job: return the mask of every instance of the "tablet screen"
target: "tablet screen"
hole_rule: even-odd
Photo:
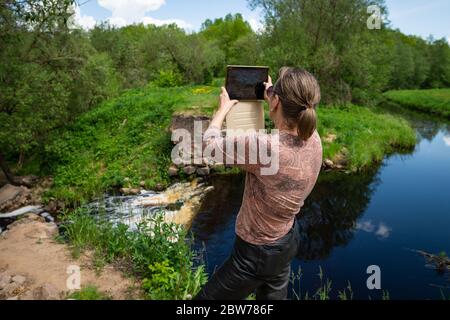
[[[244,101],[253,100],[264,100],[264,92],[265,88],[263,83],[268,81],[269,69],[268,67],[231,66],[227,66],[226,88],[229,94],[231,100],[235,99]]]

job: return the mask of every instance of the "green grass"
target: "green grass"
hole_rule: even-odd
[[[123,187],[138,187],[141,181],[145,181],[147,188],[151,189],[157,186],[165,187],[170,184],[167,169],[169,165],[172,146],[168,129],[173,114],[180,113],[195,115],[212,115],[217,107],[220,81],[216,81],[215,86],[190,86],[171,88],[160,88],[153,86],[132,90],[113,100],[105,102],[93,110],[83,115],[69,128],[65,128],[54,134],[52,141],[46,148],[44,154],[40,156],[47,165],[50,173],[54,176],[54,186],[46,196],[46,199],[59,199],[67,205],[74,207],[106,191]],[[319,131],[324,139],[331,134],[337,135],[334,142],[324,142],[324,157],[334,160],[340,159],[347,163],[348,169],[355,171],[382,160],[386,154],[399,149],[411,148],[415,143],[415,134],[406,121],[394,116],[384,114],[369,108],[350,105],[335,107],[319,107]]]
[[[93,286],[87,286],[82,288],[81,289],[81,290],[75,292],[69,295],[67,299],[74,300],[92,300],[96,301],[105,300],[111,300],[112,298],[108,295],[104,293],[99,291],[97,287]]]
[[[324,157],[336,161],[339,159],[346,164],[347,168],[352,171],[356,171],[367,167],[376,162],[382,161],[386,154],[389,154],[395,151],[408,150],[412,149],[416,143],[416,134],[407,121],[397,116],[391,115],[375,109],[353,105],[346,106],[324,107],[320,107],[318,111],[319,119],[319,132],[323,140]],[[335,135],[336,139],[332,142],[326,142],[328,135]]]
[[[142,280],[142,287],[146,298],[154,300],[184,300],[189,299],[196,295],[206,281],[207,277],[203,264],[193,265],[197,255],[192,251],[190,238],[186,236],[186,230],[180,226],[163,222],[163,216],[158,214],[138,226],[138,230],[133,231],[123,224],[115,225],[99,217],[94,218],[82,209],[77,209],[74,213],[70,214],[63,219],[62,230],[62,240],[68,242],[76,255],[85,250],[93,250],[95,259],[100,260],[102,266],[106,263],[112,263],[128,274]],[[80,296],[96,296],[95,291],[90,289],[85,292],[76,293]]]
[[[211,114],[219,91],[217,87],[197,87],[159,88],[150,86],[143,89],[129,91],[120,97],[102,104],[98,107],[80,117],[73,126],[55,133],[51,144],[47,146],[43,158],[54,178],[54,186],[46,198],[55,198],[64,202],[68,205],[76,206],[109,189],[126,186],[137,187],[144,180],[147,188],[153,188],[158,185],[165,188],[170,182],[167,172],[172,146],[168,129],[173,113],[182,111],[194,114]]]
[[[296,272],[292,271],[290,277],[291,290],[293,300],[318,300],[322,301],[333,300],[339,300],[343,301],[354,300],[354,292],[350,282],[348,281],[346,287],[341,290],[333,288],[333,281],[326,277],[324,271],[320,265],[319,267],[319,271],[316,276],[318,277],[319,281],[317,285],[317,289],[312,293],[308,291],[303,292],[302,284],[302,280],[304,276],[301,266]],[[390,300],[390,296],[389,291],[383,290],[378,294],[378,298],[382,300]],[[372,300],[371,295],[367,299]]]
[[[450,89],[432,89],[428,90],[412,90],[390,91],[385,93],[384,95],[387,99],[404,107],[427,113],[450,118]]]

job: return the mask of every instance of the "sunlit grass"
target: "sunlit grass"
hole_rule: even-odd
[[[390,91],[385,93],[384,96],[389,100],[405,107],[428,113],[450,118],[450,89],[432,89],[428,90],[410,90]]]

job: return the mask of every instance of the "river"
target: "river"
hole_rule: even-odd
[[[305,297],[306,291],[312,296],[326,279],[332,280],[330,298],[336,299],[339,290],[343,290],[350,283],[354,299],[380,299],[387,296],[391,299],[442,299],[442,291],[446,297],[450,297],[450,279],[448,273],[441,274],[427,264],[423,256],[413,250],[421,250],[436,254],[444,251],[450,254],[450,125],[409,112],[404,114],[417,130],[418,143],[414,151],[408,154],[394,154],[386,158],[383,163],[362,174],[322,173],[314,190],[308,199],[298,218],[301,228],[302,243],[296,259],[292,262],[292,270],[296,275],[301,268],[301,279],[290,284],[290,298]],[[234,227],[244,188],[244,175],[215,176],[211,181],[216,190],[207,195],[200,211],[193,223],[192,230],[195,237],[195,248],[201,253],[210,275],[222,264],[229,255],[235,238]],[[373,265],[380,266],[382,290],[369,290],[366,283],[368,278],[367,267]],[[321,267],[325,277],[322,283],[318,275]]]

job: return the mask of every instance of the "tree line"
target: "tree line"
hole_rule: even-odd
[[[240,14],[228,14],[223,18],[205,21],[198,32],[188,32],[176,26],[133,25],[119,28],[103,23],[88,31],[74,25],[74,0],[2,0],[0,6],[0,164],[10,182],[19,184],[23,183],[12,174],[7,163],[13,163],[19,170],[24,162],[40,155],[48,141],[50,133],[71,123],[82,113],[93,108],[105,99],[113,98],[125,90],[145,86],[150,83],[160,86],[178,86],[188,84],[209,84],[215,77],[223,77],[226,64],[267,65],[274,71],[285,65],[302,66],[316,75],[321,84],[325,103],[373,103],[385,90],[450,87],[450,47],[445,39],[425,39],[415,36],[408,36],[392,29],[384,19],[379,30],[367,29],[367,6],[376,4],[387,19],[388,14],[383,0],[248,0],[250,7],[261,9],[264,14],[263,30],[255,32]]]

